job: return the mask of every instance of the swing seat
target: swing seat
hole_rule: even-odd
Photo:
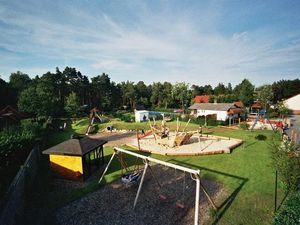
[[[176,208],[178,208],[183,209],[187,207],[182,203],[178,202],[176,202],[176,203]]]
[[[124,184],[129,185],[137,184],[139,181],[141,177],[140,174],[141,176],[140,172],[131,172],[133,173],[128,173],[124,174],[121,178],[121,180]]]

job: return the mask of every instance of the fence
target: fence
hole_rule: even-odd
[[[18,221],[22,220],[22,216],[24,215],[24,211],[26,195],[31,189],[37,174],[38,168],[39,163],[41,159],[41,154],[40,150],[38,146],[35,146],[32,150],[27,158],[25,162],[21,167],[14,179],[10,185],[8,190],[6,194],[3,199],[0,210],[0,224],[11,225],[18,224]]]

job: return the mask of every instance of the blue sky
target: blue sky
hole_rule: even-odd
[[[41,75],[58,67],[62,70],[66,66],[74,67],[90,77],[105,73],[109,74],[112,80],[117,82],[129,80],[136,82],[142,80],[149,84],[155,81],[186,82],[199,85],[210,84],[215,85],[220,82],[236,84],[240,83],[243,78],[247,78],[257,86],[282,79],[291,79],[300,78],[300,1],[296,0],[286,1],[262,1],[258,0],[214,1],[149,1],[118,0],[113,1],[89,0],[25,0],[21,1],[13,0],[0,0],[0,74],[2,79],[8,80],[9,74],[19,70],[32,76]]]

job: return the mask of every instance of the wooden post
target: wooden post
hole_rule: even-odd
[[[274,212],[276,212],[277,208],[277,182],[278,172],[276,169],[275,176],[275,190],[274,205]]]
[[[138,134],[138,130],[136,130],[136,134],[138,146],[139,152],[141,150],[140,147],[140,142]]]

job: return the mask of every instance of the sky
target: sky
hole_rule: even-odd
[[[48,71],[54,72],[57,66],[62,70],[67,66],[74,67],[90,78],[106,72],[112,81],[119,82],[128,80],[136,82],[141,80],[148,84],[155,82],[185,82],[198,85],[210,84],[214,86],[221,82],[225,84],[230,83],[236,85],[246,78],[257,86],[284,79],[295,79],[300,77],[300,1],[296,0],[241,0],[193,1],[183,0],[161,1],[151,0],[147,1],[121,0],[21,0],[0,0],[0,77],[8,82],[11,72],[21,71],[33,77],[44,74]]]

